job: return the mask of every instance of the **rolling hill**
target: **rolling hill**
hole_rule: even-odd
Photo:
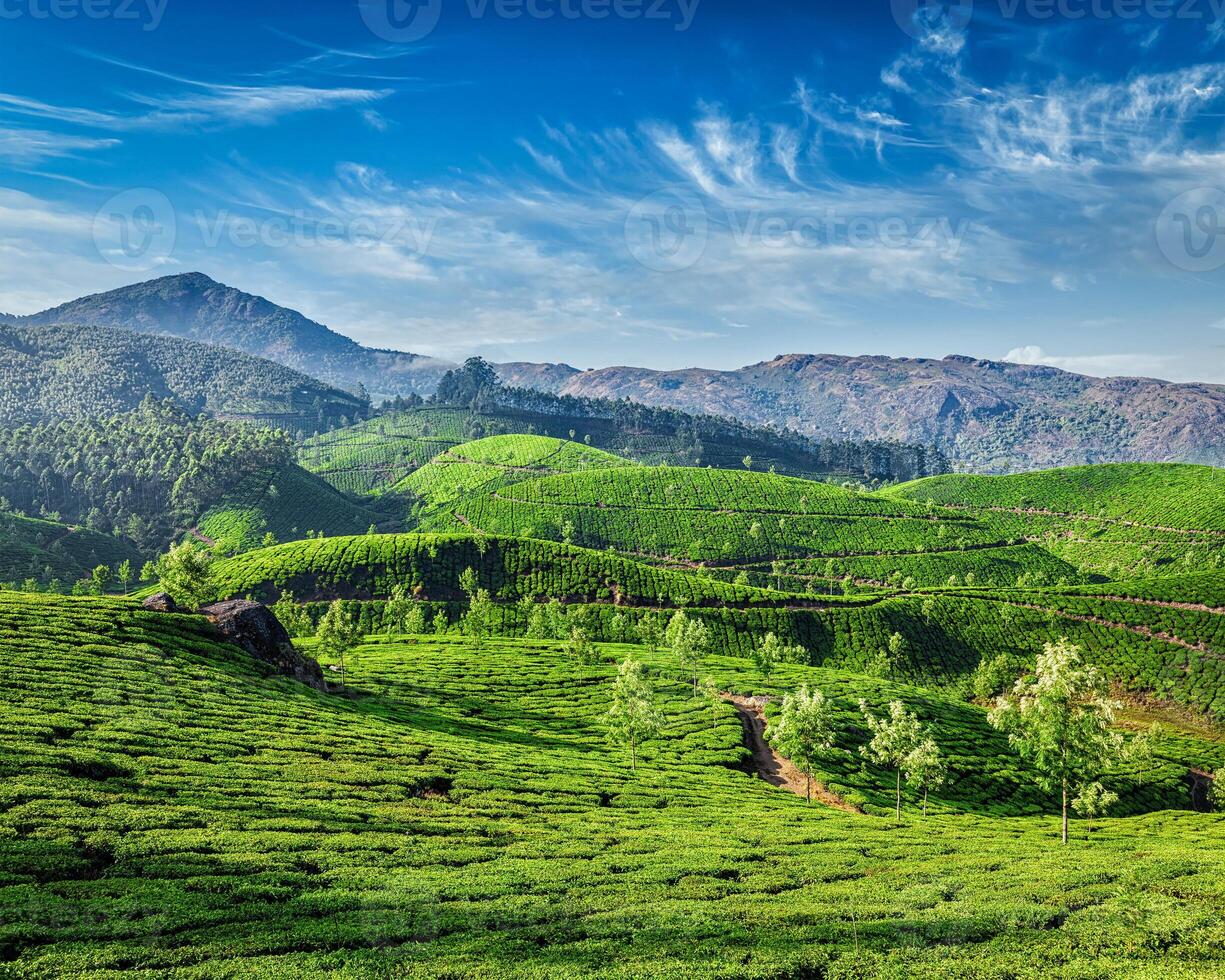
[[[813,805],[750,774],[741,718],[731,704],[696,700],[665,655],[643,656],[667,732],[644,748],[636,765],[604,737],[605,692],[627,647],[602,647],[594,664],[575,664],[551,641],[492,640],[478,656],[457,638],[372,638],[352,653],[347,694],[324,694],[273,676],[236,648],[220,643],[201,618],[147,613],[115,601],[0,595],[7,687],[17,695],[0,705],[0,775],[6,805],[0,813],[0,947],[8,970],[22,976],[225,973],[249,976],[395,975],[633,977],[720,977],[752,975],[880,975],[1052,975],[1079,961],[1108,976],[1157,975],[1176,957],[1188,977],[1218,973],[1223,960],[1211,909],[1224,856],[1218,816],[1152,809],[1181,802],[1188,760],[1216,750],[1170,737],[1144,779],[1131,767],[1113,776],[1121,815],[1090,837],[1078,822],[1074,854],[1051,845],[1050,802],[977,708],[907,685],[788,665],[767,685],[737,661],[711,656],[707,667],[717,688],[775,695],[805,682],[829,691],[841,739],[817,775],[858,813]],[[882,818],[891,803],[892,774],[860,761],[862,697],[878,712],[892,699],[912,707],[946,746],[952,778],[932,795],[932,815],[920,819],[916,795],[907,788],[905,825]]]
[[[502,365],[504,383],[538,388],[562,395],[630,400],[689,412],[725,414],[750,423],[786,426],[802,433],[936,445],[960,467],[978,472],[1004,472],[1103,462],[1156,461],[1225,464],[1225,388],[1219,385],[1174,383],[1142,378],[1093,378],[1042,366],[1028,366],[957,356],[935,359],[792,354],[732,371],[705,370],[661,371],[615,366],[585,372],[554,365]]]

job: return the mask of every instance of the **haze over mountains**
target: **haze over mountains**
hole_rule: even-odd
[[[729,372],[696,368],[672,372],[617,366],[583,372],[564,364],[506,364],[499,367],[503,383],[574,396],[630,399],[650,405],[731,416],[752,424],[775,424],[823,438],[873,439],[935,444],[960,466],[988,472],[1112,461],[1180,461],[1225,465],[1225,385],[1173,383],[1141,378],[1093,378],[1043,366],[1026,366],[960,356],[936,359],[790,354]],[[333,384],[363,388],[376,398],[409,393],[430,394],[451,363],[410,353],[368,348],[296,312],[221,284],[198,272],[167,277],[83,298],[31,316],[3,318],[22,327],[66,323],[162,334],[233,348],[284,364]]]

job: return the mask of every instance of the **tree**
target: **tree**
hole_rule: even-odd
[[[113,574],[110,568],[105,565],[98,565],[90,572],[90,586],[93,592],[98,595],[104,595],[113,578]]]
[[[331,602],[319,625],[316,635],[318,642],[318,652],[327,659],[338,661],[341,675],[341,686],[344,687],[346,682],[346,665],[345,656],[359,641],[359,630],[357,625],[345,610],[342,601],[338,599]]]
[[[925,737],[910,753],[904,766],[907,782],[922,792],[922,814],[927,816],[928,789],[938,788],[944,783],[947,775],[947,768],[938,746],[932,737]]]
[[[155,563],[151,561],[146,561],[143,565],[140,571],[140,581],[145,582],[153,582],[157,577],[157,568]]]
[[[832,706],[819,689],[810,691],[805,684],[794,693],[784,696],[780,717],[767,734],[768,739],[786,757],[792,760],[806,776],[806,799],[811,803],[811,775],[814,761],[820,756],[830,751],[834,745]]]
[[[767,683],[775,667],[782,657],[782,644],[773,632],[768,632],[760,644],[755,647],[752,653],[753,663]]]
[[[291,637],[302,637],[310,634],[314,631],[307,611],[296,603],[293,592],[285,589],[270,609]]]
[[[636,772],[636,760],[638,748],[646,741],[659,734],[663,726],[663,717],[655,704],[654,698],[644,666],[628,658],[619,668],[613,691],[611,706],[605,717],[608,738],[613,744],[626,746],[630,749],[632,769]]]
[[[896,700],[890,703],[888,716],[882,717],[875,716],[866,701],[861,700],[859,706],[873,737],[867,745],[861,747],[861,753],[872,761],[896,772],[896,820],[901,820],[901,782],[912,755],[923,741],[926,735],[916,716],[907,710],[903,702]]]
[[[743,458],[742,463],[747,471],[752,469],[753,461],[752,456],[747,455]]]
[[[412,635],[419,635],[426,633],[426,620],[425,611],[419,603],[412,603],[403,623],[403,632]]]
[[[493,616],[493,605],[489,591],[482,588],[476,590],[469,603],[468,609],[463,619],[462,630],[472,641],[473,647],[479,650],[483,645],[485,639],[489,632]]]
[[[701,661],[710,644],[710,635],[705,623],[700,620],[688,618],[683,610],[677,610],[668,625],[665,636],[667,644],[681,665],[692,673],[693,692],[696,697],[698,686],[698,677]]]
[[[664,631],[660,615],[652,611],[647,613],[637,622],[636,631],[641,643],[651,649],[656,649],[660,647],[663,641]]]
[[[412,604],[407,597],[407,587],[401,583],[392,586],[389,596],[384,608],[384,615],[383,619],[385,632],[393,635],[407,633],[406,622]]]
[[[155,568],[156,577],[162,590],[170,595],[177,603],[192,608],[197,608],[213,596],[212,569],[213,557],[208,550],[192,541],[187,541],[175,546],[158,558]]]
[[[449,621],[446,612],[440,608],[436,613],[431,622],[431,626],[432,630],[435,635],[445,635],[449,630]]]
[[[589,665],[596,661],[595,649],[586,631],[580,627],[576,626],[572,628],[571,634],[565,645],[565,653],[576,663],[582,665]]]
[[[1154,721],[1148,729],[1133,737],[1126,751],[1126,757],[1136,766],[1138,774],[1138,784],[1143,786],[1146,775],[1153,765],[1157,749],[1162,737],[1162,728],[1159,722]]]
[[[276,546],[278,542],[276,537],[270,530],[263,535],[261,542],[261,548],[268,548]]]
[[[1067,844],[1070,795],[1074,786],[1089,781],[1121,753],[1121,737],[1111,730],[1116,705],[1108,696],[1107,680],[1094,668],[1082,665],[1079,649],[1064,639],[1046,646],[1038,658],[1034,678],[1018,680],[1011,695],[1000,698],[988,717],[993,726],[1008,733],[1010,743],[1033,767],[1037,784],[1048,792],[1061,792],[1062,842]]]
[[[1092,781],[1082,786],[1072,804],[1073,809],[1088,822],[1088,831],[1091,835],[1093,828],[1093,821],[1096,817],[1103,816],[1118,799],[1118,795],[1113,792],[1106,790],[1100,782]]]
[[[440,381],[436,390],[435,401],[440,404],[470,408],[482,395],[492,391],[499,386],[500,380],[495,369],[480,357],[469,357],[462,367],[447,372]]]
[[[1225,768],[1216,771],[1212,778],[1212,783],[1208,790],[1209,801],[1216,810],[1225,811]]]
[[[117,566],[116,575],[121,585],[125,596],[129,594],[129,586],[133,577],[133,569],[130,559],[125,559]]]

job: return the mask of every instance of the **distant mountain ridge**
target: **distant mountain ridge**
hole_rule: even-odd
[[[749,424],[776,424],[825,438],[878,439],[936,445],[961,468],[999,472],[1103,462],[1172,461],[1225,465],[1225,385],[1180,384],[1145,378],[1094,378],[1044,366],[1028,366],[955,355],[941,359],[791,354],[729,372],[696,368],[669,372],[622,366],[583,371],[560,365],[509,364],[499,368],[505,384],[538,388],[562,395],[634,400],[651,405],[732,416]]]
[[[562,395],[631,400],[652,406],[731,417],[751,425],[778,425],[823,439],[890,441],[936,446],[962,470],[1005,472],[1103,462],[1172,461],[1225,466],[1225,385],[1179,384],[1147,378],[1095,378],[1048,367],[1022,365],[955,355],[941,359],[815,354],[790,354],[728,372],[698,368],[673,371],[618,366],[585,371],[560,363],[510,363],[496,366],[504,383]],[[398,394],[431,394],[452,363],[437,358],[366,347],[290,309],[221,284],[198,272],[158,279],[80,299],[32,316],[0,318],[24,326],[68,322],[174,336],[233,348],[272,360],[333,384],[355,389],[360,385],[376,400]]]
[[[118,328],[149,334],[171,336],[235,349],[283,364],[332,384],[353,388],[360,384],[377,396],[431,391],[441,376],[452,364],[405,352],[368,348],[296,312],[265,299],[222,284],[201,273],[195,272],[156,279],[84,297],[30,316],[3,318],[9,323],[25,326],[72,324]]]

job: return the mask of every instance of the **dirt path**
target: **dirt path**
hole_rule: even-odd
[[[765,739],[766,721],[764,711],[765,699],[722,693],[723,699],[734,705],[741,716],[747,746],[751,749],[755,768],[760,777],[771,785],[782,788],[801,796],[806,796],[806,779],[803,773],[789,761],[777,754]],[[812,799],[819,803],[853,813],[862,812],[831,792],[820,781],[812,780]]]

